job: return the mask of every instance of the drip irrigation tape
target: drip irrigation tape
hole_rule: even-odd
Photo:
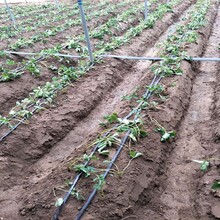
[[[138,110],[141,106],[143,103],[143,101],[139,103],[139,105],[126,116],[125,115],[125,119],[129,119],[137,110],[138,112]],[[151,86],[149,87],[153,86],[157,78],[157,77],[155,74],[154,77],[149,86]],[[143,96],[141,96],[145,99],[146,97],[147,99],[151,97],[150,96],[148,97],[147,98],[149,91],[149,89],[147,89],[147,90]]]
[[[11,129],[7,132],[0,138],[0,142],[8,136],[14,131],[29,118],[23,117],[25,118],[23,118],[14,126],[13,127],[12,129]],[[37,111],[38,108],[34,108],[31,112],[32,115],[35,111]],[[41,103],[39,106],[43,105],[45,103]],[[16,114],[14,118],[18,117],[17,116]],[[1,123],[0,128],[2,125]]]
[[[125,144],[130,134],[130,131],[128,131],[125,136],[121,142],[119,147],[112,160],[111,159],[111,163],[108,166],[108,167],[105,172],[103,176],[104,178],[104,180],[107,176],[113,165],[117,159]],[[88,199],[82,208],[78,213],[75,219],[76,220],[80,220],[82,216],[88,207],[89,205],[92,201],[97,192],[97,189],[94,189],[92,193],[90,195]]]
[[[126,142],[130,134],[130,131],[128,131],[125,136],[121,142],[121,143],[111,162],[103,175],[104,179],[106,178],[110,170],[118,157]],[[88,207],[89,205],[92,201],[97,192],[97,189],[94,189],[90,195],[86,202],[82,208],[78,213],[75,219],[76,220],[80,220],[84,213]],[[157,80],[157,76],[155,75],[151,83],[150,82],[150,86],[157,85],[160,81],[162,79],[161,75]],[[143,97],[146,96],[146,98],[150,98],[150,97],[152,94],[152,92],[149,92],[149,88],[144,95]],[[143,102],[139,104],[139,108],[140,109],[136,108],[138,110],[135,116],[134,120],[137,120],[138,116],[138,114],[141,110],[140,107]],[[129,114],[125,117],[126,119],[130,117],[133,113],[131,114]]]
[[[13,129],[10,130],[5,134],[1,137],[0,142],[8,136],[15,130],[19,127],[20,124],[24,123],[26,119],[24,117],[23,119],[19,121],[19,123],[14,126]]]
[[[130,56],[112,55],[101,55],[98,57],[103,58],[112,58],[121,59],[138,60],[155,61],[161,61],[165,58],[157,57],[142,57]],[[215,58],[203,57],[188,57],[190,58],[185,58],[185,60],[190,61],[209,61],[216,62],[220,61],[220,58],[214,57]],[[82,56],[67,54],[55,53],[53,54],[50,55],[52,56],[66,57],[71,58],[89,58],[89,56]],[[39,53],[23,52],[5,51],[4,52],[4,53],[9,54],[27,55],[42,55]],[[51,54],[45,54],[45,56],[47,56]]]
[[[59,207],[57,209],[51,220],[58,220],[59,217],[62,211],[63,207],[67,202],[70,196],[73,189],[76,185],[83,173],[84,172],[80,172],[74,179],[72,184],[70,187],[70,188],[64,197],[62,205]],[[161,77],[156,81],[157,77],[156,75],[155,75],[151,83],[150,82],[150,86],[154,85],[155,82],[155,80],[158,85],[158,83],[162,77]],[[116,124],[113,128],[103,135],[103,136],[107,136],[110,132],[119,126],[119,124]],[[90,198],[91,201],[87,204],[89,205],[95,195],[97,191],[98,190],[94,190],[91,195]],[[91,156],[93,156],[97,150],[98,148],[98,143],[94,148],[90,155]],[[134,113],[133,111],[128,114],[128,115],[123,118],[126,119],[127,119],[131,117]],[[86,166],[89,164],[90,160],[89,160],[84,163],[84,166]],[[149,88],[144,95],[148,94],[149,92]],[[151,93],[148,95],[148,99],[150,97]],[[142,105],[139,105],[144,103],[141,103],[138,105],[140,109],[140,106]],[[108,171],[105,177],[106,177],[109,171]],[[109,164],[109,166],[107,169],[111,166]],[[116,157],[115,161],[117,159]],[[112,165],[114,163],[113,161]],[[86,206],[87,202],[85,205]],[[81,215],[80,213],[79,215]]]
[[[11,134],[21,123],[20,122],[14,126],[13,129],[9,130],[6,134],[2,135],[4,136],[0,138],[0,142],[5,138]],[[94,66],[95,63],[90,63],[90,65],[88,65],[87,69],[89,69],[93,66]],[[39,108],[37,108],[35,109],[31,112],[32,114]],[[38,106],[40,106],[46,103],[46,101],[45,101]],[[25,121],[26,120],[25,116],[22,120],[21,118],[22,122],[24,120]],[[36,104],[37,101],[31,106],[31,107]],[[2,123],[1,125],[0,123],[0,127],[4,124]],[[57,90],[54,90],[55,93]],[[41,100],[40,98],[38,101]],[[15,117],[16,119],[16,116]]]
[[[62,205],[56,209],[55,213],[51,219],[52,220],[58,220],[60,214],[61,214],[63,207],[67,202],[70,196],[72,191],[76,185],[83,173],[82,171],[74,178],[73,182],[65,196],[64,196]],[[94,155],[97,150],[99,146],[100,145],[96,144],[93,150],[90,154],[90,158]],[[115,126],[103,135],[103,137],[107,136],[110,132],[118,126],[117,124],[116,126]],[[84,166],[87,166],[89,164],[90,160],[90,159],[84,163]]]
[[[27,64],[26,64],[22,66],[10,71],[11,72],[16,72],[17,73],[25,69],[25,68]],[[46,57],[42,56],[38,58],[33,61],[36,62],[40,61]],[[1,79],[1,75],[0,77]]]
[[[29,109],[35,105],[36,103],[37,102],[33,103],[28,106],[27,107],[26,109],[28,110]],[[14,114],[16,115],[13,115],[12,119],[15,119],[18,115],[19,114]],[[4,123],[2,123],[1,122],[0,127],[4,125]],[[40,102],[44,100],[42,99],[41,99],[37,101],[39,101]]]

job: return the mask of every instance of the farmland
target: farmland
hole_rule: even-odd
[[[192,58],[220,58],[220,9],[218,0],[168,0],[148,0],[148,17],[144,18],[144,1],[136,0],[104,0],[102,1],[84,1],[84,7],[94,59],[91,64],[77,4],[65,3],[58,5],[50,3],[13,5],[11,8],[16,19],[16,27],[13,26],[4,6],[0,4],[0,170],[0,208],[0,220],[76,219],[95,220],[101,219],[152,220],[190,219],[212,220],[220,218],[220,172],[219,168],[220,118],[220,63],[216,61],[196,61]],[[158,61],[112,58],[104,55],[111,55],[141,57],[161,57]]]

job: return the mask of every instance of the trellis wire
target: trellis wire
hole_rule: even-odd
[[[103,58],[109,58],[124,59],[135,60],[152,61],[160,61],[164,60],[164,58],[158,57],[140,57],[134,56],[112,55],[104,54],[106,55],[101,55],[98,57]],[[193,61],[208,61],[215,62],[220,61],[220,58],[214,57],[187,57],[189,58],[184,58],[184,60]],[[68,54],[54,53],[55,54],[51,54],[51,56],[65,57],[72,58],[90,58],[87,56],[81,56]],[[41,53],[22,52],[10,51],[4,51],[4,53],[9,54],[27,55],[41,55]],[[45,53],[46,56],[50,55]],[[175,59],[175,57],[172,58]]]

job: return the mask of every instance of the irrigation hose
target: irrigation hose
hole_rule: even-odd
[[[33,103],[28,106],[27,106],[26,110],[27,108],[27,110],[35,105],[35,103]],[[15,119],[18,115],[19,114],[14,114],[16,115],[13,115],[12,119]],[[0,123],[0,127],[2,127],[4,124],[5,123]],[[40,101],[40,100],[39,99],[39,101]]]
[[[113,165],[117,159],[125,144],[131,132],[129,131],[128,131],[125,136],[121,142],[119,147],[113,158],[108,166],[108,167],[105,172],[103,176],[104,178],[104,180],[107,176]],[[82,216],[88,207],[89,205],[92,201],[98,190],[96,189],[94,189],[90,195],[86,202],[82,208],[78,213],[75,219],[76,220],[80,220]]]
[[[73,183],[68,191],[64,197],[62,205],[59,207],[57,209],[51,220],[58,220],[59,217],[62,211],[64,205],[65,205],[69,198],[73,189],[76,185],[83,173],[84,172],[81,172],[74,178]],[[162,78],[163,77],[159,77],[159,79],[157,79],[157,75],[154,75],[154,77],[150,84],[150,86],[157,85]],[[146,98],[149,99],[152,93],[153,92],[149,93],[149,89],[148,88],[147,90],[143,96],[143,98]],[[113,128],[103,135],[103,136],[107,136],[111,131],[119,126],[119,124],[116,124]],[[93,156],[97,150],[98,148],[98,144],[97,144],[91,153],[90,156]],[[131,111],[128,115],[123,118],[126,119],[127,119],[131,117],[134,113],[134,111]],[[89,160],[84,163],[84,166],[87,166],[90,161],[91,160]],[[144,102],[140,103],[137,108],[138,110],[143,103]],[[156,80],[156,84],[155,82]]]
[[[74,179],[71,186],[70,187],[68,191],[65,196],[64,196],[62,205],[56,209],[55,213],[51,219],[52,220],[58,220],[59,217],[62,211],[63,207],[67,202],[69,198],[71,195],[72,190],[74,189],[76,185],[83,173],[82,170]],[[91,158],[96,152],[99,146],[99,144],[96,144],[92,152],[91,152],[89,157]],[[115,129],[118,125],[115,126],[103,135],[103,137],[107,136],[111,131]],[[90,159],[86,161],[83,165],[86,166],[88,165],[91,159]]]
[[[51,220],[58,220],[59,217],[62,211],[64,205],[65,205],[69,198],[73,189],[76,185],[83,173],[84,172],[80,172],[74,179],[72,185],[71,184],[70,188],[64,197],[62,205],[59,207],[57,209]],[[153,86],[155,82],[155,80],[157,84],[159,84],[158,83],[162,77],[161,77],[156,81],[157,78],[157,77],[155,74],[154,77],[150,84],[150,86]],[[119,126],[119,124],[116,124],[115,126],[103,135],[103,136],[107,136],[110,132]],[[147,100],[149,97],[150,99],[151,93],[149,93],[149,88],[145,93],[143,97],[146,96]],[[90,155],[91,156],[93,156],[97,150],[98,148],[98,143],[94,148]],[[128,115],[123,118],[126,119],[127,119],[131,117],[134,113],[134,111],[131,111]],[[90,160],[89,160],[84,163],[84,166],[87,166],[89,164]],[[141,108],[140,107],[143,103],[143,102],[138,105],[139,107],[135,109]]]
[[[11,134],[16,128],[22,124],[23,123],[18,122],[20,123],[17,124],[5,134],[0,138],[0,142],[5,138]],[[85,71],[89,70],[89,69],[95,65],[95,63],[91,63],[84,69],[86,69]],[[42,98],[38,100],[33,103],[33,105],[32,104],[28,107],[31,107],[35,104],[36,104],[36,102],[41,100]],[[41,103],[40,106],[46,104],[47,102],[45,101]],[[24,118],[20,120],[24,121],[28,118],[24,117]],[[34,109],[31,113],[34,113],[37,109],[38,108]],[[0,127],[4,125],[2,122],[0,125]],[[12,118],[16,118],[18,116],[16,115]],[[54,90],[55,93],[58,89],[55,89],[57,90]],[[99,62],[99,59],[98,60]]]
[[[111,162],[106,170],[106,171],[103,176],[104,176],[104,180],[106,178],[109,172],[119,155],[130,134],[130,131],[128,131],[122,141],[116,153],[111,161]],[[84,213],[88,207],[89,205],[92,201],[97,192],[97,189],[94,189],[90,195],[86,202],[82,208],[78,213],[75,219],[76,220],[80,220]],[[150,86],[157,85],[160,81],[162,79],[161,75],[157,80],[157,76],[155,75],[151,83],[150,82]],[[137,114],[136,112],[134,120],[137,120],[138,116],[139,118],[139,113],[142,109],[140,107],[143,103],[143,102],[138,105],[139,106],[138,110],[136,107],[137,111]],[[149,91],[149,89],[148,88],[144,95],[148,100],[153,93]],[[134,112],[132,112],[132,114],[130,113],[125,117],[126,119],[130,117],[130,116],[134,114]]]

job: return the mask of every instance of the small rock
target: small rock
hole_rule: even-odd
[[[51,207],[51,205],[49,204],[45,206],[45,208],[50,209]]]
[[[123,217],[123,213],[122,210],[118,209],[116,209],[115,214],[120,217]]]
[[[220,219],[220,203],[217,203],[217,205],[214,205],[212,208],[212,216],[213,214],[216,218]]]
[[[20,213],[20,215],[24,216],[26,213],[25,209],[23,209]]]
[[[26,204],[26,209],[29,210],[31,210],[35,208],[35,204],[28,204],[27,206]]]

